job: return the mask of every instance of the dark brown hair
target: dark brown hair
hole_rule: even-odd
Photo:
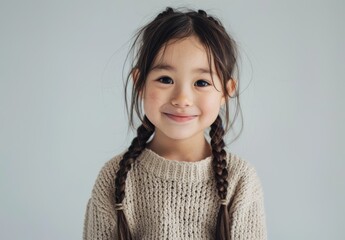
[[[138,31],[134,40],[131,50],[135,52],[133,63],[125,85],[125,98],[127,111],[131,126],[134,126],[134,110],[142,123],[137,130],[137,137],[134,138],[130,146],[120,162],[120,167],[116,174],[115,185],[115,196],[117,207],[117,236],[119,240],[127,240],[132,239],[126,218],[122,210],[121,205],[125,196],[125,185],[128,171],[131,169],[132,165],[145,148],[148,141],[154,132],[155,127],[146,116],[142,114],[140,92],[145,88],[145,81],[154,61],[155,58],[160,50],[165,47],[168,41],[176,39],[180,39],[192,36],[196,36],[204,46],[207,53],[210,70],[211,68],[213,59],[218,76],[222,82],[222,90],[226,97],[234,98],[236,105],[234,116],[234,120],[241,111],[238,99],[239,83],[237,78],[236,94],[230,97],[227,87],[227,82],[234,78],[234,74],[237,67],[237,50],[235,42],[226,31],[220,21],[201,10],[195,11],[191,10],[181,11],[174,9],[168,7],[153,20]],[[230,123],[228,101],[226,101],[224,114],[225,124],[225,129],[220,114],[211,126],[210,134],[213,160],[212,161],[219,197],[221,201],[226,199],[228,183],[228,176],[225,146],[223,138],[224,134],[232,127],[233,122]],[[216,240],[225,240],[230,239],[230,218],[227,206],[222,204],[220,207],[217,219],[216,236]],[[139,73],[136,78],[131,90],[130,107],[128,107],[128,90],[134,70]]]

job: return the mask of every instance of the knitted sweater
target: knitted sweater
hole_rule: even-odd
[[[127,176],[124,203],[124,211],[134,240],[163,239],[186,239],[205,240],[215,239],[216,220],[219,207],[219,200],[212,165],[212,156],[197,162],[185,162],[165,159],[149,149],[145,149],[133,165]],[[247,162],[234,155],[227,154],[229,178],[228,192],[227,196],[228,208],[231,219],[231,240],[262,240],[267,239],[263,195],[260,181],[254,168]],[[122,154],[114,157],[104,165],[98,176],[93,189],[91,197],[88,202],[85,216],[83,238],[85,240],[116,240],[116,213],[114,209],[114,188],[115,176]]]

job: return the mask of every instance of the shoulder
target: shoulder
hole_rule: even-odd
[[[255,168],[251,163],[237,155],[229,152],[227,153],[228,163],[228,170],[229,176],[235,179],[241,180],[244,181],[250,181],[250,182],[254,181],[254,182],[259,180],[257,172]]]
[[[252,164],[235,154],[228,153],[228,181],[229,183],[228,192],[230,200],[233,204],[239,204],[241,205],[250,204],[256,201],[262,201],[263,197],[263,193],[261,181],[255,168]]]
[[[119,168],[119,163],[121,160],[124,152],[113,157],[105,163],[99,172],[93,187],[91,197],[91,201],[101,210],[108,211],[108,209],[112,207],[115,203],[114,195],[115,193],[115,181],[116,173]]]

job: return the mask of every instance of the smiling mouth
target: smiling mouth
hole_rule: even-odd
[[[177,115],[166,113],[164,113],[166,116],[174,121],[179,122],[186,122],[191,120],[197,117],[197,115],[189,115],[185,116],[181,115]]]

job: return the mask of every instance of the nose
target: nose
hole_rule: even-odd
[[[192,100],[192,96],[191,92],[187,89],[185,89],[179,88],[181,89],[176,89],[172,98],[171,99],[171,104],[176,107],[185,107],[192,106],[193,102]]]

